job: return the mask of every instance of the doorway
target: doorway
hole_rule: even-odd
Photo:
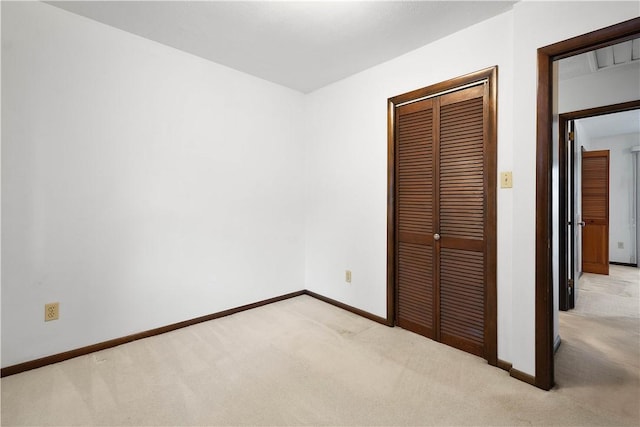
[[[568,292],[569,311],[558,311],[558,332],[563,341],[553,357],[556,387],[584,390],[603,385],[615,384],[617,392],[592,394],[595,398],[588,404],[593,411],[607,408],[621,414],[638,417],[637,405],[639,394],[637,386],[640,375],[637,368],[640,352],[637,343],[637,331],[640,326],[639,311],[640,269],[635,268],[635,243],[637,184],[634,174],[638,170],[632,149],[640,144],[640,109],[625,111],[639,102],[632,102],[598,108],[601,115],[588,116],[590,110],[559,115],[577,118],[566,123],[571,132],[567,132],[568,215],[566,225],[569,256],[575,249],[574,264],[569,263],[567,277],[574,271],[575,283],[574,292]],[[600,247],[608,243],[609,249],[589,255],[588,232],[598,234],[598,217],[605,217],[609,217],[609,235]],[[584,234],[584,264],[580,253],[581,244],[571,240]],[[597,267],[590,269],[589,262],[599,259],[607,259],[595,263]],[[561,94],[565,80],[560,79],[559,84]],[[608,180],[610,185],[599,185],[597,175],[603,184]],[[608,163],[609,173],[601,173]]]
[[[554,86],[553,79],[553,66],[555,61],[588,51],[637,38],[640,33],[640,17],[613,26],[538,49],[537,156],[536,176],[537,180],[536,195],[536,318],[535,322],[536,338],[536,367],[535,386],[549,391],[554,385],[554,290],[553,286],[555,279],[553,269],[552,230],[564,229],[558,222],[553,220],[553,193],[559,190],[552,185],[553,141],[552,134],[553,112],[552,103]]]
[[[637,266],[637,185],[634,171],[637,167],[632,151],[633,146],[640,144],[633,135],[638,133],[638,113],[640,109],[640,100],[617,104],[560,114],[558,122],[559,151],[559,218],[567,218],[564,232],[559,233],[559,309],[564,311],[573,309],[579,291],[578,280],[583,272],[607,274],[609,263]],[[598,152],[614,150],[614,186],[607,185],[607,199],[610,186],[614,190],[612,206],[613,212],[609,213],[609,201],[591,197],[588,208],[594,208],[593,203],[597,203],[596,212],[584,212],[584,179],[593,176],[583,172],[585,165],[584,158],[598,158]],[[611,225],[606,233],[605,242],[593,248],[594,242],[588,243],[589,235],[584,236],[605,213]],[[619,143],[610,145],[605,137],[618,136]],[[591,255],[584,253],[583,246],[590,247]],[[615,246],[609,247],[610,231]],[[593,269],[594,259],[603,259]],[[595,187],[588,185],[591,190]]]

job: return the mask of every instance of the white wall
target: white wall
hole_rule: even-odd
[[[637,62],[623,66],[600,70],[586,75],[560,81],[558,111],[562,113],[578,111],[585,109],[610,105],[640,99],[640,63]]]
[[[2,244],[0,244],[0,337],[1,339],[2,321],[2,262]],[[0,110],[0,201],[2,194],[2,152],[1,148],[2,122],[2,115]],[[0,3],[0,43],[2,39],[1,35],[2,33],[2,8]],[[2,240],[2,210],[0,205],[0,243]],[[2,81],[2,56],[0,53],[0,82]],[[0,365],[1,367],[2,341],[0,338]],[[2,99],[2,85],[0,84],[0,99]]]
[[[597,72],[559,81],[557,90],[558,94],[557,102],[554,106],[557,112],[564,113],[609,105],[640,99],[640,63],[635,63],[619,67],[603,69]],[[580,170],[582,159],[581,146],[590,151],[590,137],[578,119],[575,123],[577,143],[574,155],[576,162],[576,200],[580,200],[581,194],[581,174]],[[575,273],[576,281],[574,285],[575,299],[579,298],[580,288],[579,274],[582,268],[581,263],[582,228],[578,228],[576,242],[576,258]],[[555,337],[559,334],[557,301],[554,301],[554,321]],[[581,206],[578,202],[575,222],[581,221]],[[554,122],[554,142],[557,142],[557,122]],[[554,289],[558,289],[557,281],[554,285]],[[554,299],[557,300],[557,291],[554,295]],[[558,273],[554,273],[554,278],[558,277]],[[558,198],[555,192],[553,198]]]
[[[514,190],[498,190],[498,356],[524,372],[535,375],[535,272],[536,100],[537,48],[638,16],[640,11],[637,3],[587,2],[522,2],[516,4],[513,10],[308,95],[307,152],[307,259],[306,278],[307,288],[381,316],[386,313],[386,102],[389,97],[494,65],[499,65],[498,171],[513,170]],[[347,267],[353,271],[353,284],[344,283],[344,271]]]
[[[171,49],[67,13],[44,4],[3,5],[3,101],[2,206],[3,230],[2,312],[3,366],[262,299],[304,287],[383,317],[386,313],[386,104],[389,97],[498,64],[498,171],[513,170],[514,189],[498,191],[498,355],[524,373],[535,374],[535,264],[536,52],[537,48],[638,16],[640,7],[636,2],[523,2],[517,3],[513,10],[317,91],[306,97]],[[62,320],[46,324],[42,323],[42,304],[60,300]],[[344,284],[344,269],[353,270],[353,284]]]
[[[2,367],[269,298],[304,288],[303,147],[300,137],[301,94],[39,2],[15,3],[2,3],[2,321]],[[60,301],[60,321],[43,323],[44,303]]]
[[[512,170],[511,126],[512,120],[512,16],[507,13],[426,46],[410,53],[308,95],[307,104],[307,142],[307,260],[306,281],[308,289],[384,317],[386,313],[387,164],[387,98],[498,64],[498,170]],[[511,290],[512,273],[510,261],[512,249],[512,190],[498,190],[498,279],[499,357],[509,360],[509,332],[511,325]],[[352,284],[345,284],[344,269],[352,269]]]
[[[546,2],[524,1],[514,5],[514,72],[517,77],[517,84],[513,87],[514,99],[513,121],[514,125],[513,143],[518,147],[514,159],[513,239],[517,244],[517,250],[513,255],[513,312],[512,361],[514,368],[530,374],[535,374],[535,235],[536,149],[537,49],[541,47],[633,18],[640,14],[640,5],[635,2]]]
[[[552,154],[551,158],[552,186],[558,186],[560,173],[559,163],[559,118],[557,110],[559,93],[557,84],[558,80],[559,64],[555,61],[552,65],[553,78],[552,93]],[[559,249],[560,227],[552,227],[552,271],[558,271],[560,262]],[[554,347],[559,341],[559,292],[553,292],[553,306],[554,316],[553,327]],[[559,198],[559,191],[552,194],[551,208],[552,206],[552,223],[560,223]],[[560,275],[554,274],[552,277],[553,283],[552,285],[555,290],[559,289],[559,281]]]
[[[633,194],[635,190],[633,182],[635,178],[633,171],[634,163],[631,148],[640,145],[640,134],[636,133],[609,137],[591,139],[589,146],[589,150],[610,150],[610,165],[609,190],[610,194],[609,207],[609,251],[610,261],[625,263],[635,263],[635,239],[636,235],[635,220],[635,210],[632,204],[636,199]],[[623,248],[618,248],[618,243],[622,243]]]
[[[635,247],[636,249],[636,258],[637,268],[640,268],[640,146],[632,148],[633,155],[635,162],[635,173],[636,192],[635,207],[636,214],[635,219],[636,237],[635,235],[636,243]]]

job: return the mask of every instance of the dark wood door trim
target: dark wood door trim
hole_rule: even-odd
[[[485,262],[487,278],[485,294],[485,339],[486,347],[484,356],[491,365],[497,365],[497,286],[496,282],[497,242],[496,228],[497,194],[497,66],[495,66],[443,82],[390,98],[388,102],[388,164],[387,221],[387,321],[390,326],[395,325],[397,292],[397,278],[395,254],[396,228],[395,197],[396,193],[395,170],[396,165],[395,146],[395,110],[398,105],[460,88],[486,80],[488,87],[487,106],[486,110],[487,118],[486,136],[489,149],[484,162],[488,177],[485,190],[486,198],[485,206],[486,212],[485,237],[487,249]]]
[[[433,214],[433,218],[434,224],[439,225],[441,220],[440,215],[440,169],[441,165],[439,160],[440,158],[440,144],[441,100],[438,96],[434,103],[434,123],[438,125],[433,125],[433,157],[434,161],[433,174],[434,179],[433,186],[433,201],[434,205]],[[436,285],[441,281],[441,265],[437,262],[441,257],[441,245],[436,243],[434,239],[433,252],[433,269],[434,273],[433,278],[433,324],[435,341],[442,342],[441,327],[441,317],[439,314],[441,311],[441,287]],[[440,233],[440,230],[434,228],[435,232]]]
[[[551,238],[552,227],[551,202],[552,193],[551,178],[552,140],[552,69],[553,61],[637,37],[640,33],[640,18],[635,18],[630,20],[538,49],[537,56],[538,71],[537,94],[537,116],[536,193],[536,266],[535,290],[536,297],[535,310],[536,314],[535,325],[536,336],[535,341],[536,351],[535,386],[549,391],[554,384],[553,341],[553,294]]]
[[[387,326],[395,326],[395,309],[396,293],[395,284],[397,280],[395,265],[395,253],[396,249],[395,244],[396,234],[395,225],[396,221],[395,208],[395,196],[396,192],[395,173],[395,114],[395,104],[389,98],[387,108],[387,136],[388,142],[387,146],[388,152],[387,185],[387,317]]]
[[[569,263],[567,228],[568,227],[567,220],[569,213],[569,201],[571,200],[568,189],[569,188],[568,163],[568,147],[571,141],[567,140],[568,128],[570,120],[560,114],[559,119],[559,155],[558,159],[559,167],[559,216],[561,223],[559,230],[559,244],[558,249],[559,257],[559,309],[567,311],[570,307],[569,286],[569,279],[567,275]],[[574,233],[574,222],[575,218],[571,218],[572,233]],[[572,168],[575,167],[572,160]],[[575,253],[575,247],[571,250]]]
[[[568,175],[567,155],[570,143],[567,139],[568,127],[569,122],[575,120],[609,114],[640,109],[640,100],[635,100],[616,104],[563,113],[559,115],[558,125],[559,143],[558,147],[559,151],[559,218],[567,218],[570,212],[570,206],[571,196],[568,191],[570,179]],[[569,288],[568,279],[565,273],[568,269],[570,257],[568,249],[568,236],[561,230],[559,234],[559,272],[561,273],[559,278],[560,310],[567,310],[573,308],[575,293],[569,295],[568,288]],[[576,219],[572,217],[572,223]],[[573,248],[574,255],[576,249]],[[572,167],[576,167],[574,163]]]

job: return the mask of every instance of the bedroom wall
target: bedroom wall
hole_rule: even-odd
[[[610,105],[640,99],[640,63],[635,62],[624,66],[600,70],[594,73],[559,81],[559,101],[558,112],[563,113],[577,111],[585,109]]]
[[[554,144],[558,141],[557,117],[559,113],[567,113],[640,99],[640,63],[632,63],[626,65],[599,70],[595,72],[571,78],[559,80],[556,85],[557,99],[555,104],[554,125]],[[574,155],[576,163],[576,180],[580,183],[581,175],[580,169],[582,155],[580,146],[583,145],[588,149],[590,138],[583,129],[579,119],[575,122],[578,141]],[[558,302],[558,291],[554,295],[554,309],[555,313],[554,326],[555,336],[558,337],[559,333]],[[576,259],[581,261],[581,233],[579,231],[576,242]],[[581,291],[580,281],[576,280],[574,287],[575,299],[577,300]],[[574,277],[579,277],[582,268],[578,260]],[[581,218],[581,207],[579,204],[576,208],[576,218]],[[576,189],[576,198],[581,197],[581,190],[579,185]],[[554,271],[557,271],[557,256],[555,260]],[[556,280],[553,288],[557,290],[559,285]],[[554,274],[554,279],[558,277],[558,274]],[[557,211],[557,201],[554,206]],[[554,199],[558,196],[556,192]]]
[[[512,11],[473,26],[405,55],[307,95],[307,149],[306,282],[309,289],[380,316],[386,315],[386,248],[387,98],[494,65],[498,65],[498,172],[513,170],[513,190],[498,189],[498,357],[513,363],[514,368],[531,375],[535,375],[535,284],[536,98],[537,48],[635,17],[640,13],[638,4],[627,2],[518,2]],[[352,284],[345,284],[344,272],[347,268],[353,271]]]
[[[514,7],[515,48],[514,67],[517,83],[514,87],[514,128],[513,143],[518,145],[517,152],[514,156],[514,187],[517,174],[520,187],[514,194],[514,211],[513,238],[518,244],[518,251],[514,253],[513,264],[514,275],[513,324],[513,367],[526,373],[535,374],[535,241],[536,143],[537,55],[538,48],[640,16],[640,5],[633,2],[545,2],[525,1],[517,3]]]
[[[387,98],[498,64],[498,171],[512,170],[511,115],[513,106],[512,85],[513,22],[511,13],[506,13],[312,93],[307,96],[307,142],[306,179],[307,189],[306,242],[307,252],[306,281],[308,289],[386,318],[387,161]],[[512,189],[498,189],[498,320],[499,358],[509,359],[511,315],[512,272],[510,258],[513,250],[512,231]],[[347,284],[344,279],[345,269],[352,270],[352,284]]]
[[[304,288],[304,220],[300,130],[301,94],[40,2],[2,3],[2,367],[270,298]],[[60,320],[44,323],[44,303],[60,302]]]
[[[305,288],[380,316],[386,316],[386,250],[387,98],[498,64],[498,171],[513,171],[513,189],[498,189],[498,356],[526,374],[535,375],[535,200],[536,50],[540,47],[639,16],[640,6],[634,2],[520,2],[507,12],[305,96],[289,90],[40,3],[2,4],[2,221],[2,367]],[[43,323],[44,302],[61,301],[61,320]],[[353,271],[352,284],[345,284],[344,270]]]

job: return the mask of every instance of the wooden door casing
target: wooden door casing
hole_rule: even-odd
[[[582,268],[583,272],[609,275],[609,269],[609,150],[601,150],[597,151],[587,151],[583,153],[582,160],[582,217],[585,224],[582,235]]]
[[[535,289],[535,376],[525,380],[544,390],[550,390],[554,385],[554,290],[552,249],[553,231],[558,225],[553,222],[553,210],[552,171],[555,166],[552,156],[554,143],[551,128],[554,116],[552,100],[557,83],[554,79],[553,67],[556,60],[583,53],[593,49],[612,45],[637,37],[640,33],[640,18],[634,18],[629,20],[539,48],[537,52],[537,98],[536,113],[537,117],[536,134],[536,236],[535,259],[536,268]],[[599,115],[593,112],[582,117]],[[638,101],[632,101],[627,104],[632,104]]]

